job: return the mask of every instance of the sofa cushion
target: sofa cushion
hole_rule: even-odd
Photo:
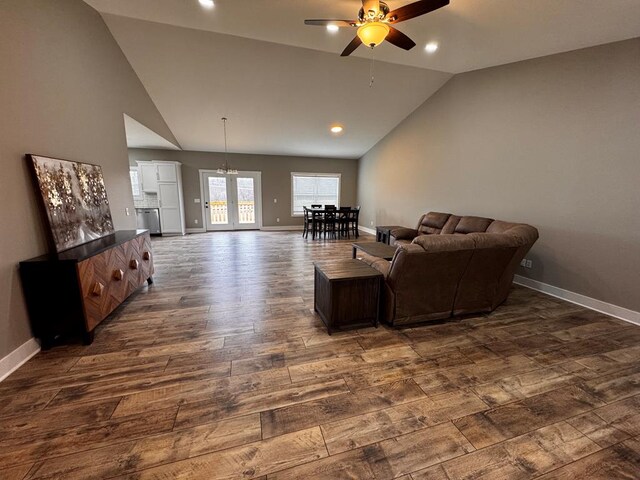
[[[455,233],[459,233],[464,234],[472,233],[485,232],[493,220],[488,218],[471,216],[463,216],[460,220],[455,228]]]
[[[452,214],[437,212],[430,212],[422,216],[418,229],[419,233],[434,234],[440,233],[442,229],[451,215]]]
[[[442,229],[441,234],[451,234],[455,233],[455,230],[461,218],[460,216],[455,215],[451,215],[445,224]]]
[[[471,249],[475,249],[475,243],[473,239],[463,235],[451,235],[442,234],[438,235],[422,235],[413,240],[413,244],[421,246],[425,251],[430,252],[453,251]]]
[[[475,242],[475,249],[501,248],[516,248],[521,246],[525,243],[518,235],[491,233],[479,233],[475,232],[464,236],[471,239]]]

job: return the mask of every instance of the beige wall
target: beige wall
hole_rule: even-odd
[[[342,205],[355,205],[357,197],[356,192],[358,160],[340,159],[246,154],[229,154],[229,163],[239,170],[262,171],[262,196],[263,226],[283,226],[302,225],[302,217],[291,217],[291,172],[341,173],[341,185],[340,200]],[[215,170],[224,164],[224,154],[218,153],[140,149],[129,149],[129,156],[131,164],[141,160],[168,160],[181,162],[187,228],[202,228],[202,220],[201,205],[194,203],[194,198],[200,198],[200,190],[199,169]],[[195,224],[194,219],[198,219],[199,224]],[[275,220],[280,217],[280,224]]]
[[[546,283],[640,312],[640,39],[636,39],[457,75],[404,121],[360,160],[358,189],[364,224],[399,224],[414,226],[420,214],[431,210],[483,216],[530,223],[540,229],[540,239],[528,256],[533,260],[533,270],[520,269],[520,274]]]
[[[102,165],[116,229],[130,228],[135,225],[134,217],[125,215],[125,208],[134,208],[127,171],[128,162],[123,119],[124,112],[175,143],[174,138],[97,12],[80,0],[1,0],[0,5],[0,201],[0,223],[3,232],[0,236],[0,359],[29,339],[31,335],[18,275],[18,261],[45,253],[46,244],[40,216],[24,157],[27,152],[95,163]]]

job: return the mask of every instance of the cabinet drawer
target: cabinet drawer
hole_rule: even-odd
[[[78,263],[78,276],[80,284],[87,330],[90,331],[117,307],[129,294],[127,282],[127,268],[128,264],[123,244]]]
[[[127,281],[127,296],[140,287],[153,273],[153,261],[149,234],[147,233],[136,238],[122,245],[125,252],[127,271],[126,275]]]

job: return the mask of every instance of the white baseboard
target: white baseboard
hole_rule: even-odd
[[[0,360],[0,382],[6,378],[40,351],[40,344],[33,338],[31,338],[6,356]]]
[[[516,274],[514,278],[514,283],[524,286],[567,301],[611,316],[640,326],[640,313],[632,310],[589,297],[525,277]]]
[[[204,228],[186,228],[186,233],[189,234],[206,233],[206,229]]]
[[[358,228],[359,230],[369,234],[376,235],[376,230],[374,229],[368,228],[361,225],[359,225]]]
[[[303,225],[292,225],[290,226],[264,226],[259,230],[266,231],[302,231],[303,229]]]

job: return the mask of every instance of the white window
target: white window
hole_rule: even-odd
[[[312,204],[339,206],[340,180],[340,174],[300,173],[292,173],[292,216],[298,216],[303,214],[303,207],[311,207]]]
[[[131,181],[133,197],[138,199],[142,197],[142,191],[140,181],[140,176],[139,171],[137,167],[130,167],[130,181]]]

